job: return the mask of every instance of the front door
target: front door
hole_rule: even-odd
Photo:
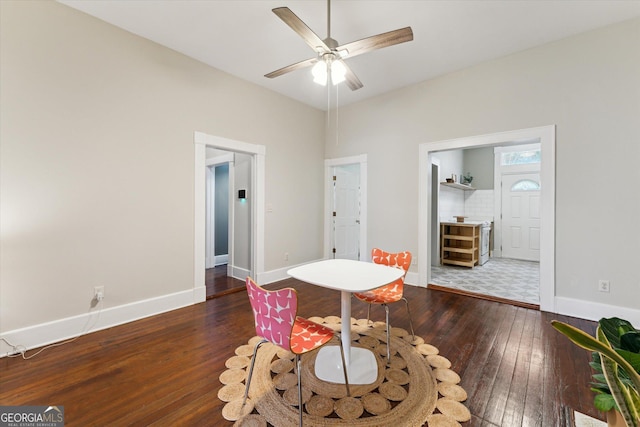
[[[540,180],[539,173],[507,174],[502,174],[502,257],[509,258],[536,261],[540,260]]]
[[[360,234],[360,164],[353,164],[351,165],[335,166],[333,176],[333,245],[334,258],[341,259],[346,259],[359,260]]]

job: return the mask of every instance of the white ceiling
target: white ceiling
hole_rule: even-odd
[[[411,25],[414,35],[413,41],[367,53],[346,61],[364,84],[363,88],[353,92],[344,84],[340,84],[338,98],[342,106],[489,60],[613,23],[640,16],[640,0],[439,0],[333,0],[331,4],[331,36],[341,44]],[[296,33],[270,11],[274,8],[286,5],[323,40],[327,35],[327,5],[323,0],[58,0],[65,4],[231,74],[323,110],[327,110],[327,89],[313,83],[309,69],[300,70],[272,79],[265,78],[264,74],[316,55]]]

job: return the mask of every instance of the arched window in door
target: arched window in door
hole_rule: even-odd
[[[540,185],[539,183],[529,179],[524,179],[516,182],[512,185],[511,190],[512,192],[521,191],[539,191],[540,189]]]

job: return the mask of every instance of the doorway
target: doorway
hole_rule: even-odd
[[[431,231],[433,222],[433,180],[438,178],[434,174],[432,162],[435,153],[450,150],[511,144],[540,143],[542,159],[540,177],[543,184],[540,196],[540,310],[553,311],[555,304],[555,249],[554,245],[555,227],[555,125],[526,129],[421,144],[419,148],[419,191],[419,247],[418,251],[419,265],[419,283],[426,287],[432,277],[431,264],[433,248],[432,239],[436,238]]]
[[[231,239],[238,235],[236,227],[242,224],[247,227],[247,221],[243,217],[251,214],[235,206],[234,196],[236,181],[245,182],[247,178],[236,179],[237,172],[235,166],[235,160],[240,154],[207,147],[206,152],[206,244],[205,251],[206,255],[205,276],[206,298],[210,299],[238,291],[244,288],[243,278],[247,276],[247,268],[238,276],[237,266],[248,263],[237,256],[229,258],[231,248],[249,247],[249,242],[240,240],[235,242]],[[248,232],[243,234],[248,237]]]
[[[432,236],[436,236],[431,242],[437,246],[432,253],[432,272],[430,287],[492,300],[507,301],[511,304],[539,309],[539,292],[540,170],[540,144],[510,145],[465,148],[434,153],[440,158],[447,177],[457,174],[466,176],[463,181],[472,182],[464,186],[460,180],[454,184],[444,182],[440,193],[440,179],[432,179]],[[472,224],[479,228],[475,263],[461,265],[451,259],[469,256],[457,247],[447,247],[445,252],[439,252],[439,237],[440,221],[456,233],[460,230],[457,215],[464,216],[465,230]],[[432,169],[432,176],[439,177],[439,172]],[[447,261],[440,260],[441,256],[447,257]],[[448,246],[453,241],[449,237]],[[456,246],[461,241],[456,239]]]
[[[235,180],[230,192],[231,212],[229,224],[229,265],[231,269],[228,275],[236,280],[241,291],[246,276],[250,276],[259,282],[264,274],[264,226],[265,154],[266,150],[264,146],[226,139],[195,131],[194,136],[195,171],[194,194],[194,302],[201,302],[207,298],[206,281],[206,177],[207,169],[206,160],[208,147],[233,153],[236,173],[229,180]],[[238,168],[243,170],[244,181],[238,181]],[[244,197],[234,190],[244,189]],[[239,157],[243,158],[242,162],[237,161]],[[244,215],[237,215],[240,210]]]
[[[359,260],[368,260],[367,247],[367,159],[366,155],[325,160],[325,247],[324,254],[325,258],[343,258]]]
[[[219,150],[207,149],[206,174],[206,270],[219,266],[228,265],[229,255],[230,222],[232,202],[231,198],[232,190],[232,183],[230,179],[234,173],[234,158],[233,153]]]

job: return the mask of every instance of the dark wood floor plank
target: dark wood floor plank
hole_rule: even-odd
[[[531,369],[531,356],[533,344],[533,335],[536,324],[533,312],[524,310],[522,318],[523,327],[520,332],[519,342],[516,349],[514,348],[516,358],[512,380],[509,388],[509,392],[504,411],[501,423],[505,425],[523,426],[524,407],[529,389],[535,388],[535,382],[529,387],[529,380]]]
[[[494,385],[499,372],[508,339],[515,317],[515,309],[505,305],[497,307],[501,315],[499,322],[492,327],[497,328],[497,332],[489,343],[489,347],[484,350],[488,351],[486,359],[483,364],[477,366],[480,374],[474,384],[468,385],[471,389],[470,400],[470,410],[485,419],[485,413],[494,405],[493,398]],[[488,421],[496,422],[490,419]],[[504,390],[497,390],[501,392]]]
[[[542,335],[542,323],[541,316],[533,312],[527,312],[528,319],[527,323],[530,327],[527,329],[531,334],[531,347],[529,353],[529,373],[527,383],[526,393],[522,417],[522,427],[543,427],[543,415],[540,408],[544,407],[543,397],[545,380],[544,375],[544,357]]]
[[[518,315],[522,309],[514,309],[512,313],[514,314],[513,320],[501,353],[495,352],[493,359],[500,362],[495,364],[497,368],[489,399],[483,418],[486,420],[496,424],[500,424],[503,417],[511,389],[512,385],[517,386],[514,375],[520,342],[524,325],[524,318]]]
[[[244,282],[227,275],[227,265],[225,264],[210,268],[205,270],[205,276],[206,298],[211,299],[219,297],[244,290],[245,286]]]
[[[115,425],[147,426],[186,425],[232,426],[220,416],[224,405],[216,396],[222,385],[218,378],[225,369],[225,361],[255,333],[250,306],[245,291],[209,300],[203,303],[83,336],[73,343],[50,349],[28,361],[17,358],[0,358],[0,405],[64,405],[66,426]],[[550,327],[549,320],[556,318],[574,324],[592,333],[596,323],[449,293],[408,286],[404,292],[410,302],[416,334],[440,350],[440,354],[451,361],[453,370],[461,375],[461,386],[470,394],[466,404],[472,414],[472,420],[465,426],[556,426],[574,409],[595,417],[602,417],[592,409],[592,394],[587,387],[591,375],[588,352],[578,348]],[[314,316],[340,315],[340,293],[316,287],[289,279],[269,286],[275,288],[292,286],[299,290],[300,301],[299,314],[307,317]],[[390,306],[392,326],[408,329],[408,321],[403,303]],[[366,305],[353,300],[352,315],[357,318],[366,317]],[[371,313],[374,320],[384,320],[384,311],[379,308]]]

